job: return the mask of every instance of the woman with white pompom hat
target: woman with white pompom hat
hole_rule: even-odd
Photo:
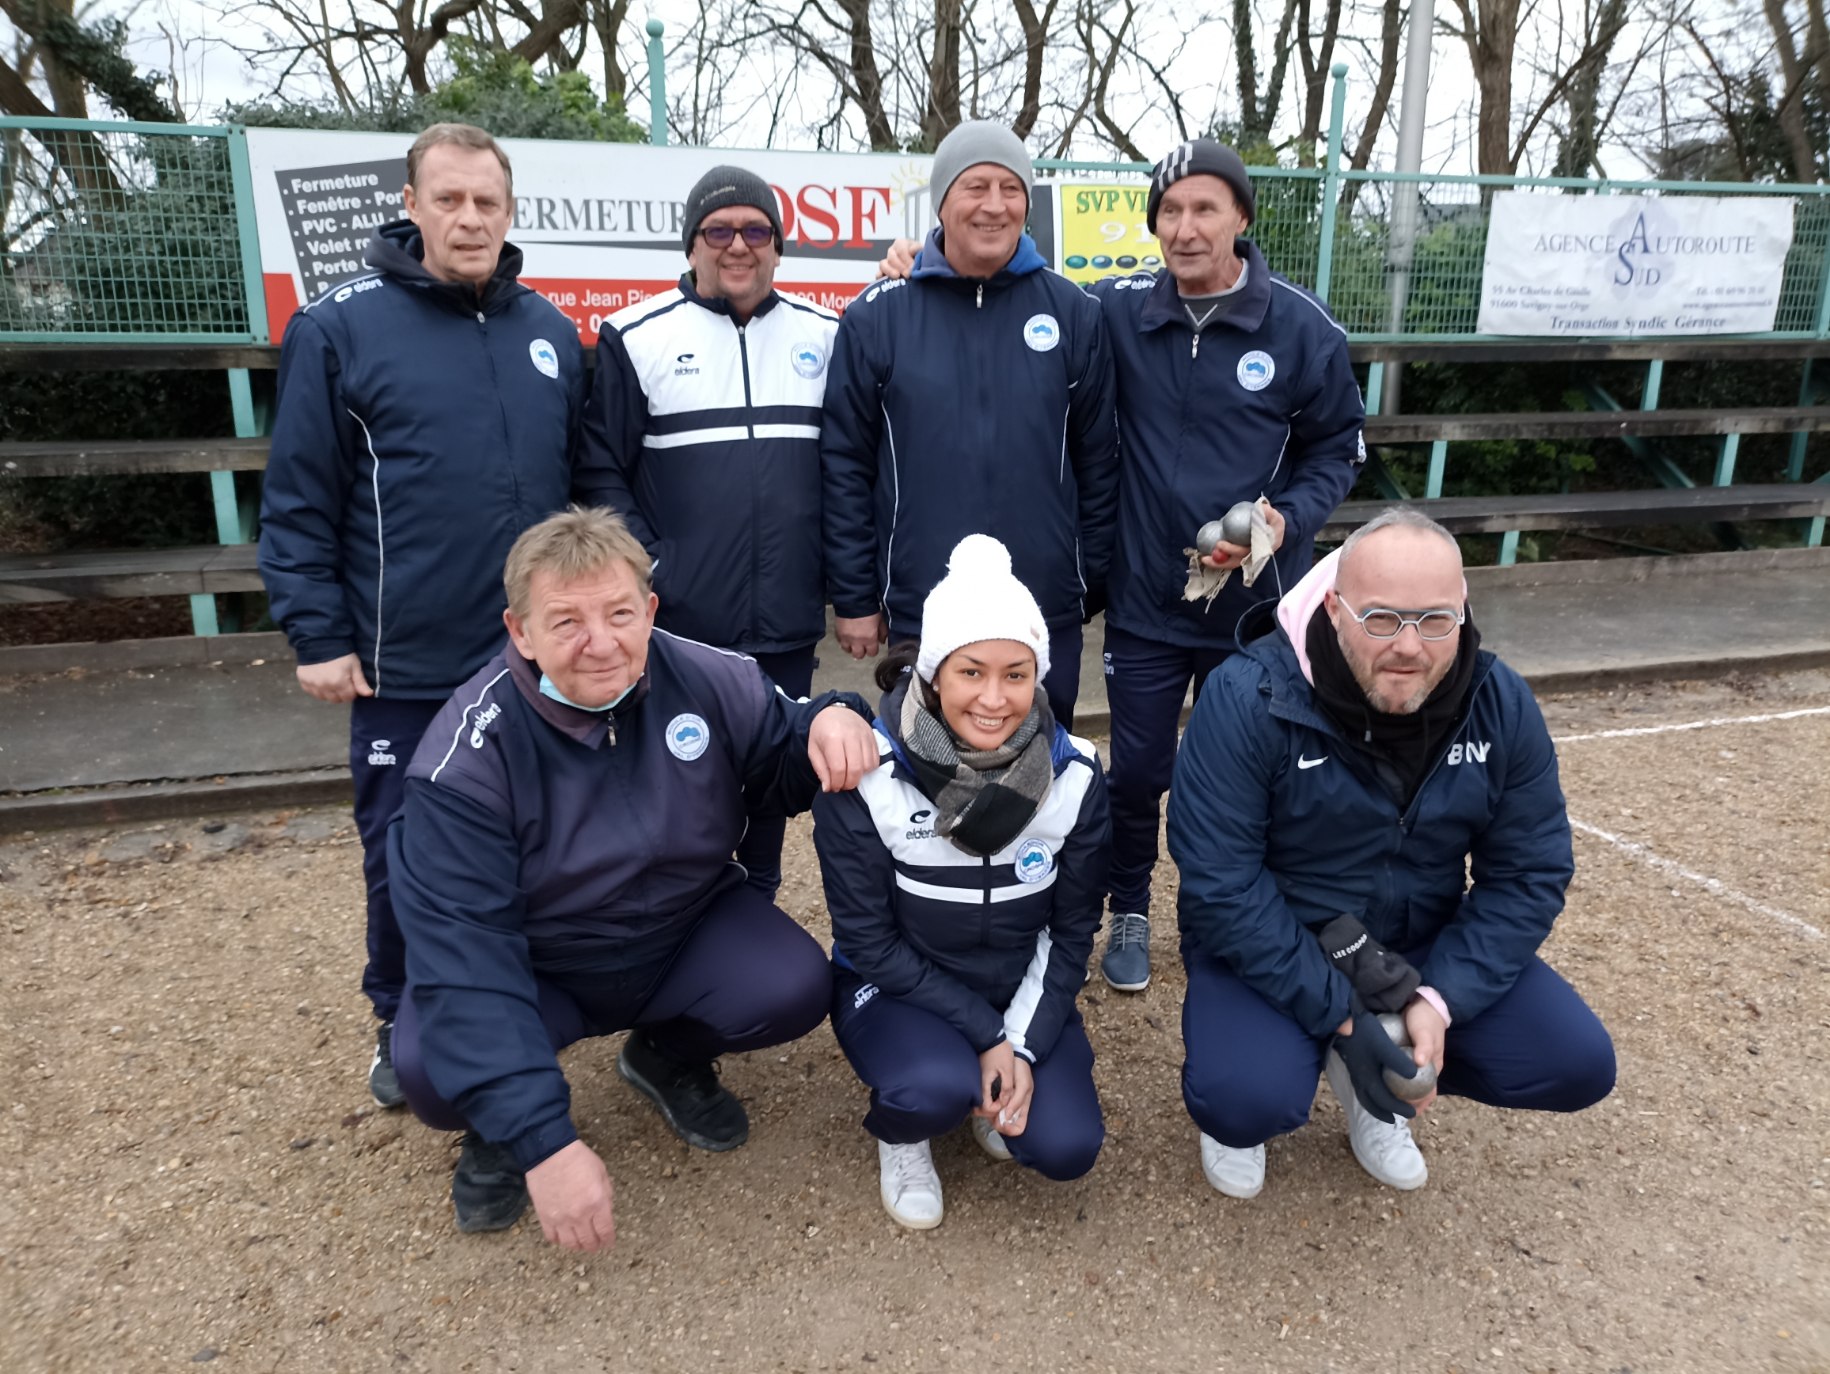
[[[1009,553],[997,540],[975,533],[954,547],[946,576],[925,598],[920,641],[896,646],[878,670],[880,763],[855,792],[824,794],[814,804],[815,836],[834,933],[834,1033],[872,1096],[864,1127],[878,1141],[882,1203],[899,1224],[917,1230],[940,1225],[944,1204],[929,1142],[967,1121],[984,1152],[1065,1181],[1091,1169],[1105,1132],[1092,1076],[1093,1054],[1075,1006],[1100,922],[1110,835],[1105,784],[1095,749],[1058,726],[1038,685],[1050,669],[1048,631],[1033,595],[1012,574]]]

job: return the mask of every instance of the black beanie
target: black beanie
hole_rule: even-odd
[[[1212,139],[1198,138],[1179,145],[1164,157],[1153,170],[1147,205],[1147,225],[1151,233],[1155,234],[1158,209],[1164,194],[1170,185],[1190,175],[1214,175],[1227,183],[1249,224],[1255,220],[1255,194],[1242,160],[1236,151]]]
[[[766,214],[775,234],[777,248],[782,250],[784,235],[776,196],[765,181],[753,173],[735,166],[716,166],[701,177],[688,194],[685,204],[683,227],[683,249],[690,257],[694,238],[703,220],[712,212],[735,206],[752,207]]]

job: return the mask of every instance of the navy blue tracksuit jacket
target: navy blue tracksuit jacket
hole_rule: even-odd
[[[1530,689],[1512,669],[1482,650],[1462,721],[1447,739],[1409,806],[1401,809],[1315,698],[1284,629],[1278,628],[1226,661],[1200,695],[1178,754],[1168,810],[1167,841],[1180,873],[1179,912],[1182,934],[1317,1038],[1329,1035],[1349,1011],[1349,981],[1331,966],[1314,931],[1343,912],[1357,916],[1374,938],[1395,951],[1431,945],[1421,979],[1441,994],[1456,1021],[1475,1018],[1509,989],[1552,929],[1574,869],[1570,830],[1552,742]]]
[[[917,257],[910,279],[876,283],[848,308],[839,326],[825,395],[823,523],[829,593],[837,616],[856,619],[885,609],[897,627],[917,628],[927,592],[944,576],[950,551],[967,533],[990,533],[1010,549],[1013,568],[1051,623],[1078,617],[1086,586],[1103,583],[1109,563],[1118,477],[1113,369],[1098,305],[1075,285],[1050,270],[1026,235],[1010,263],[988,280],[961,278],[945,262],[937,229]]]
[[[392,899],[406,942],[409,991],[419,1016],[425,1069],[433,1087],[486,1139],[508,1145],[525,1167],[575,1140],[567,1085],[538,1012],[537,975],[640,969],[672,954],[713,899],[744,880],[732,856],[750,814],[804,812],[819,786],[806,752],[810,721],[836,700],[871,718],[862,698],[830,693],[799,703],[777,691],[752,659],[655,631],[638,688],[608,713],[575,709],[539,694],[539,672],[510,645],[457,691],[430,726],[409,770],[405,802],[388,835]]]
[[[1101,280],[1092,288],[1103,309],[1117,367],[1122,452],[1117,544],[1109,585],[1107,623],[1146,639],[1193,649],[1234,647],[1236,626],[1251,605],[1293,587],[1311,566],[1314,535],[1351,488],[1364,458],[1362,397],[1351,370],[1345,333],[1313,295],[1270,271],[1255,244],[1240,240],[1247,280],[1197,336],[1168,271]],[[1184,600],[1186,555],[1199,528],[1239,502],[1266,495],[1287,521],[1282,547],[1251,588],[1234,574],[1212,606]]]
[[[523,255],[509,244],[481,296],[468,284],[439,281],[426,272],[418,227],[404,220],[380,228],[365,255],[371,271],[318,299],[287,322],[280,364],[278,403],[262,505],[259,565],[272,608],[301,664],[321,663],[355,652],[370,686],[382,697],[442,699],[493,654],[504,639],[502,567],[519,533],[566,505],[573,489],[573,452],[585,397],[584,359],[574,325],[555,306],[516,281]]]

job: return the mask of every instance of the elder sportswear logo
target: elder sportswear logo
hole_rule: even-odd
[[[529,354],[534,367],[546,377],[556,379],[559,374],[559,364],[556,351],[551,343],[543,338],[537,338],[529,343]]]
[[[387,739],[378,739],[371,742],[368,764],[372,766],[391,766],[397,763],[396,755],[391,751],[391,741]]]
[[[479,713],[474,721],[469,740],[472,749],[479,749],[484,745],[484,730],[499,717],[502,709],[500,703],[492,702],[487,708]]]

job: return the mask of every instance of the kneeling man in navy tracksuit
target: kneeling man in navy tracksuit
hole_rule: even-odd
[[[577,1040],[633,1028],[616,1066],[689,1145],[727,1151],[747,1139],[747,1114],[713,1069],[718,1055],[789,1042],[816,1027],[830,1004],[830,969],[817,942],[750,885],[731,857],[750,817],[803,812],[819,790],[849,790],[878,759],[868,706],[858,696],[829,693],[798,703],[776,690],[752,659],[655,631],[649,554],[611,511],[575,509],[549,518],[517,539],[505,567],[509,645],[456,693],[432,723],[409,771],[405,803],[389,834],[394,903],[406,941],[408,983],[393,1036],[394,1059],[409,1105],[429,1126],[467,1130],[451,1193],[462,1231],[509,1227],[532,1200],[548,1240],[581,1251],[607,1246],[614,1237],[611,1184],[601,1159],[577,1137],[556,1051]]]
[[[1385,1069],[1406,1080],[1433,1066],[1440,1091],[1498,1107],[1575,1112],[1611,1092],[1616,1066],[1610,1037],[1584,1001],[1536,954],[1562,908],[1574,861],[1553,744],[1528,686],[1478,643],[1455,539],[1428,517],[1399,507],[1376,517],[1312,570],[1279,605],[1276,628],[1225,662],[1200,695],[1175,766],[1166,839],[1181,876],[1179,910],[1188,983],[1184,1016],[1184,1100],[1200,1129],[1203,1172],[1217,1191],[1249,1199],[1264,1185],[1266,1140],[1306,1121],[1323,1061],[1359,1163],[1380,1182],[1404,1190],[1423,1186],[1428,1172],[1406,1124],[1435,1094],[1407,1106]],[[1399,1050],[1375,1012],[1400,1012],[1412,1049]]]

